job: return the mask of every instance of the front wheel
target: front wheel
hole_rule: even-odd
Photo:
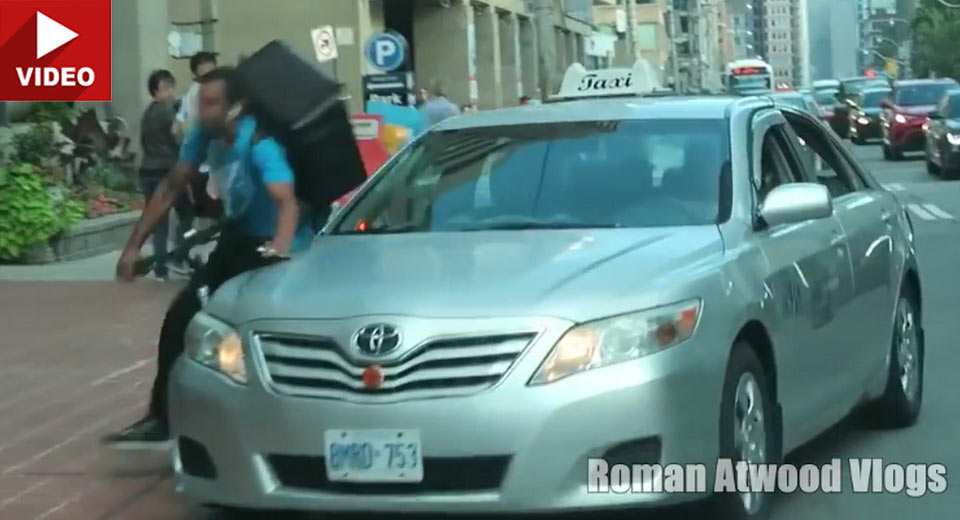
[[[720,421],[719,448],[720,458],[730,460],[735,468],[737,462],[743,461],[749,464],[766,464],[774,462],[777,458],[775,454],[779,432],[773,417],[774,404],[771,398],[769,379],[754,350],[746,342],[738,342],[732,350],[726,373],[722,397]],[[713,499],[720,518],[727,520],[762,520],[769,517],[772,495],[767,492],[718,492]]]
[[[927,157],[925,163],[926,161],[926,167],[927,173],[934,176],[938,176],[940,172],[936,165],[931,161],[929,157]]]
[[[881,426],[900,428],[911,426],[918,420],[923,398],[924,358],[924,337],[919,315],[919,306],[915,292],[906,287],[902,290],[897,303],[895,314],[892,344],[890,348],[886,389],[883,394],[872,406],[872,413],[876,422]]]
[[[894,147],[884,144],[883,149],[884,160],[897,161],[901,160],[903,156],[900,150]]]

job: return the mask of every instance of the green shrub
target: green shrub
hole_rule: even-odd
[[[64,102],[39,102],[34,104],[32,109],[26,121],[39,123],[56,122],[65,127],[72,123],[75,114],[74,109]]]
[[[13,154],[12,158],[14,162],[34,164],[38,165],[50,162],[57,159],[57,152],[55,144],[55,136],[53,128],[48,124],[35,124],[27,131],[13,135]]]
[[[69,190],[63,185],[51,184],[30,163],[20,163],[6,170],[0,165],[0,260],[17,260],[25,248],[35,243],[46,241],[65,230],[84,215],[84,206],[71,198]]]

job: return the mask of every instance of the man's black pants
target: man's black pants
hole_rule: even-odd
[[[266,237],[249,237],[226,229],[221,231],[220,238],[205,267],[194,274],[186,288],[180,292],[168,309],[162,327],[158,347],[158,363],[157,372],[153,386],[149,412],[152,417],[167,423],[168,417],[168,388],[170,373],[174,363],[184,350],[184,336],[189,323],[202,306],[197,292],[200,287],[206,286],[211,294],[226,281],[245,272],[276,263],[277,259],[263,258],[257,249],[270,239]]]

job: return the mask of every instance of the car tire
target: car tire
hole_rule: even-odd
[[[256,510],[233,507],[213,505],[206,506],[213,514],[213,519],[217,520],[221,519],[226,520],[265,520],[270,517],[267,512]]]
[[[883,146],[883,154],[885,160],[893,161],[897,161],[901,160],[903,156],[901,151],[895,148],[885,144]]]
[[[858,134],[852,138],[852,142],[857,145],[864,145],[866,144],[866,140]]]
[[[722,393],[719,438],[719,453],[721,459],[729,459],[735,463],[745,459],[757,463],[775,463],[778,459],[780,433],[770,389],[770,380],[757,355],[748,343],[739,340],[733,347],[727,367]],[[726,492],[714,494],[712,501],[715,514],[711,516],[725,520],[765,520],[769,517],[773,495],[769,493],[746,494]],[[760,450],[747,454],[744,443],[752,432],[754,445],[763,442]],[[748,433],[744,429],[744,424],[753,424]],[[763,429],[755,434],[757,424]]]
[[[935,176],[940,176],[940,170],[928,157],[925,162],[926,162],[926,169],[928,174]]]
[[[917,422],[922,405],[923,393],[925,349],[919,302],[916,292],[909,285],[905,285],[898,299],[895,313],[894,328],[890,350],[886,386],[883,394],[869,409],[875,424],[881,427],[892,428],[903,428],[911,426]]]

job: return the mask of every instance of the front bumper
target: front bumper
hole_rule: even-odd
[[[711,483],[716,459],[720,400],[727,347],[717,351],[702,332],[684,344],[646,358],[581,373],[547,385],[530,387],[525,384],[562,332],[562,328],[537,339],[502,381],[490,389],[473,395],[375,404],[275,394],[260,369],[253,371],[249,385],[241,386],[191,360],[180,358],[171,377],[171,425],[174,438],[186,438],[192,460],[196,458],[196,444],[206,451],[217,477],[190,476],[182,448],[174,449],[174,464],[179,490],[200,503],[259,509],[292,509],[296,510],[467,513],[534,512],[666,504],[703,498],[703,493],[587,493],[587,459],[609,455],[614,448],[634,455],[626,463],[707,463],[706,475]],[[420,430],[425,472],[422,485],[347,484],[327,482],[322,458],[324,429],[402,429]]]
[[[924,150],[925,142],[925,136],[922,127],[924,122],[922,119],[905,123],[896,123],[890,124],[886,131],[885,142],[892,148],[902,151],[920,151]]]

